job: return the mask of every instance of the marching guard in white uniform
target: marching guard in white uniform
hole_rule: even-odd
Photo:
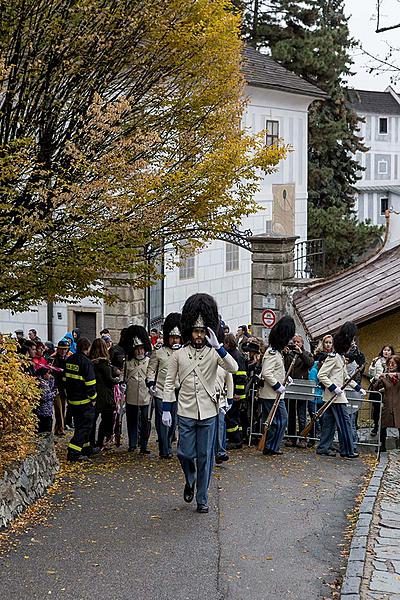
[[[147,384],[151,393],[154,397],[155,407],[155,424],[158,437],[159,455],[160,459],[168,459],[172,458],[172,443],[176,427],[177,410],[177,402],[171,403],[171,425],[167,426],[163,424],[162,419],[164,391],[164,386],[169,363],[173,353],[182,347],[181,321],[181,317],[180,313],[170,313],[166,318],[163,325],[163,338],[164,342],[163,346],[152,353],[147,370]],[[176,394],[179,387],[179,383],[177,379],[175,387]]]
[[[179,381],[178,408],[178,425],[179,435],[177,455],[185,475],[184,501],[192,502],[196,488],[197,512],[208,513],[208,490],[214,458],[214,451],[217,428],[218,402],[216,396],[216,381],[218,365],[232,373],[238,370],[238,364],[225,350],[217,335],[223,336],[215,300],[207,294],[195,294],[187,299],[182,311],[182,334],[184,347],[174,352],[171,358],[165,383],[162,422],[169,427],[172,421],[171,408],[176,399],[175,384],[177,377]]]
[[[295,332],[295,325],[293,319],[288,316],[284,316],[274,325],[270,332],[269,339],[269,345],[264,355],[262,363],[261,378],[263,384],[259,391],[259,397],[262,401],[262,405],[263,421],[265,421],[274,403],[277,393],[282,394],[280,398],[279,405],[266,439],[265,447],[263,451],[264,455],[278,455],[282,454],[281,447],[287,425],[288,417],[286,407],[284,401],[284,393],[286,389],[283,384],[285,377],[285,367],[282,352],[292,338]]]

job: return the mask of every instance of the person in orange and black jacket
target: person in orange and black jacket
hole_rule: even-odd
[[[74,435],[71,439],[68,445],[68,449],[67,460],[74,462],[84,460],[94,452],[90,444],[90,435],[92,430],[95,417],[96,394],[96,383],[94,367],[88,356],[91,345],[88,339],[84,338],[79,338],[76,349],[76,353],[66,359],[65,384],[68,404],[71,409],[75,427]]]
[[[228,353],[234,358],[238,365],[238,370],[233,375],[234,390],[233,403],[232,407],[226,415],[227,450],[238,449],[242,447],[242,430],[240,410],[241,403],[246,400],[246,382],[247,378],[246,359],[237,347],[237,342],[233,334],[227,334],[224,339],[224,346]]]

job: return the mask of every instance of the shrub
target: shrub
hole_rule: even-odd
[[[34,441],[37,423],[37,418],[33,412],[38,403],[40,398],[40,392],[36,380],[26,372],[27,360],[17,354],[15,341],[8,336],[0,336],[0,471],[12,460],[23,459],[33,448],[32,442]]]

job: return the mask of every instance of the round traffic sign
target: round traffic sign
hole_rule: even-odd
[[[262,313],[262,322],[265,327],[269,329],[270,329],[275,325],[276,321],[276,315],[274,311],[270,309],[264,309]]]

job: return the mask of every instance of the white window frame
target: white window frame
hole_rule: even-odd
[[[240,270],[240,248],[236,245],[226,241],[225,248],[225,268],[226,272],[232,272]]]
[[[179,280],[190,280],[195,278],[195,255],[189,256],[184,259],[183,263],[179,267]]]
[[[379,160],[378,163],[378,174],[381,175],[387,175],[388,173],[388,161],[386,160]],[[384,165],[385,169],[386,170],[383,170],[381,169],[381,165]]]
[[[270,118],[266,120],[266,146],[278,146],[279,142],[280,132],[280,121],[277,119]],[[277,132],[274,131],[274,125],[277,125]],[[269,126],[267,125],[272,123],[272,132],[271,129],[271,125]],[[270,142],[269,140],[270,137]]]
[[[379,117],[378,126],[379,135],[388,135],[389,131],[389,121],[388,117]],[[386,122],[386,132],[382,132],[381,129],[381,121],[382,121],[385,120]]]
[[[386,210],[390,209],[389,208],[389,198],[387,196],[383,196],[381,197],[380,198],[380,216],[385,215]],[[382,211],[382,201],[386,199],[387,205],[386,209]]]

